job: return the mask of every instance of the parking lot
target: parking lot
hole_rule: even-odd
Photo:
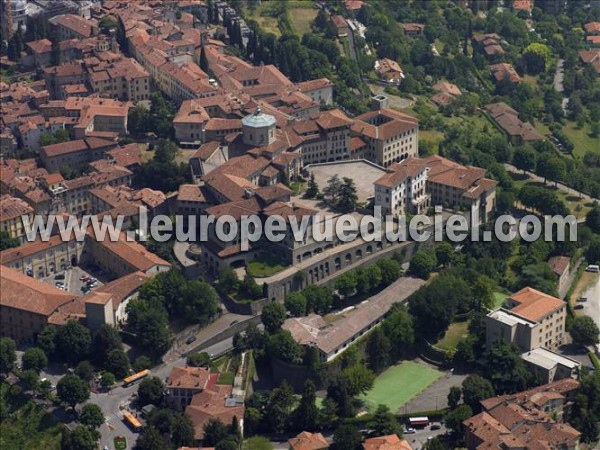
[[[65,290],[74,294],[83,295],[85,294],[83,288],[87,286],[89,282],[88,280],[96,280],[96,284],[89,290],[91,291],[103,285],[107,280],[106,275],[101,271],[93,268],[76,266],[66,270],[58,272],[41,280],[45,282]]]

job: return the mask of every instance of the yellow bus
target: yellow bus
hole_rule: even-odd
[[[123,414],[123,418],[126,423],[135,431],[138,432],[141,430],[142,426],[138,419],[132,414],[130,412],[126,411]]]
[[[125,378],[123,381],[123,386],[126,387],[136,382],[141,380],[150,374],[150,371],[147,369],[140,372],[134,374]]]

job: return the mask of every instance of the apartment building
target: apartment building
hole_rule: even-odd
[[[173,120],[173,124],[175,131],[175,138],[182,146],[197,146],[201,144],[205,141],[204,131],[206,123],[211,119],[203,106],[195,99],[183,101],[176,115]]]
[[[531,288],[527,287],[510,296],[505,304],[506,307],[489,313],[486,318],[486,344],[488,348],[497,340],[504,340],[515,344],[521,351],[526,352],[542,347],[555,352],[565,342],[566,334],[565,328],[566,320],[566,302]]]
[[[418,157],[418,119],[390,109],[382,109],[363,114],[355,118],[351,128],[353,136],[358,136],[367,144],[361,155],[356,155],[357,158],[367,159],[383,167],[387,167],[411,156]]]
[[[309,80],[296,84],[297,88],[303,93],[309,96],[313,100],[323,105],[328,106],[333,105],[333,84],[328,78],[320,78],[322,79]]]
[[[219,375],[218,373],[211,373],[210,368],[204,367],[195,367],[187,366],[185,367],[174,367],[165,381],[165,386],[166,400],[168,404],[179,409],[183,409],[190,404],[194,395],[214,386]]]
[[[299,146],[302,156],[303,164],[310,164],[346,160],[350,158],[350,130],[354,122],[338,109],[322,112],[318,118],[304,121],[300,121],[289,126],[290,131],[294,133],[296,141],[300,142]]]
[[[63,14],[49,18],[49,22],[53,27],[58,39],[62,41],[70,39],[84,39],[92,37],[100,33],[96,22],[74,14]]]
[[[112,61],[103,61],[96,65],[88,66],[89,81],[93,92],[114,98],[124,100],[139,101],[149,99],[150,93],[150,83],[151,79],[150,75],[138,62],[131,58],[127,58],[119,57],[119,59]]]
[[[76,295],[66,292],[51,285],[32,278],[16,270],[3,266],[0,272],[0,277],[2,288],[2,296],[0,296],[0,336],[10,338],[19,343],[33,344],[38,333],[47,325],[64,325],[69,319],[80,320],[84,315],[84,309],[83,304]]]
[[[11,238],[17,239],[22,242],[25,236],[25,231],[23,223],[23,216],[28,217],[29,223],[33,223],[34,210],[29,204],[21,199],[13,197],[9,195],[2,195],[0,198],[0,231],[5,232]]]
[[[64,167],[69,167],[73,169],[78,169],[93,161],[103,158],[105,153],[110,150],[118,147],[118,143],[111,139],[106,139],[94,137],[86,137],[88,138],[74,140],[42,147],[40,151],[40,158],[45,168],[50,172],[57,172]]]
[[[425,214],[430,204],[431,195],[427,193],[427,176],[428,170],[427,165],[424,160],[412,157],[411,156],[399,163],[393,165],[388,168],[388,173],[384,175],[375,182],[375,207],[380,206],[382,215],[386,215]]]
[[[581,433],[566,423],[570,407],[579,388],[579,382],[573,379],[566,379],[514,394],[489,398],[481,401],[483,412],[464,421],[466,449],[471,450],[486,448],[527,449],[539,448],[573,450],[578,450]]]
[[[472,226],[477,226],[490,220],[495,210],[496,204],[496,197],[495,188],[499,182],[484,177],[487,170],[472,166],[463,166],[440,156],[434,155],[423,159],[428,167],[427,184],[427,190],[431,197],[431,205],[440,205],[454,209],[462,209],[468,211]]]

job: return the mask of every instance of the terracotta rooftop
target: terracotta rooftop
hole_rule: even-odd
[[[210,368],[185,366],[187,367],[174,367],[167,378],[165,384],[165,388],[188,389],[201,391],[207,388],[211,374]]]
[[[181,184],[179,188],[177,199],[178,201],[197,202],[206,202],[206,198],[203,193],[201,186],[194,184]]]
[[[388,172],[373,183],[380,185],[392,188],[397,186],[410,177],[414,177],[427,170],[427,165],[424,159],[410,157],[400,162],[392,165],[388,168]]]
[[[0,306],[18,309],[45,316],[49,316],[54,313],[62,306],[76,301],[77,296],[73,294],[57,288],[49,284],[28,276],[16,270],[4,266],[0,266],[0,274],[2,289],[2,294],[0,297]]]
[[[526,319],[537,322],[552,313],[560,309],[565,308],[566,303],[559,299],[529,287],[527,287],[508,297],[511,301],[516,304],[510,311]]]
[[[12,197],[8,195],[4,195],[0,197],[0,222],[2,222],[16,218],[20,217],[27,214],[33,213],[33,209],[29,204],[22,200],[18,198]]]
[[[104,294],[108,295],[112,298],[114,310],[117,310],[121,302],[122,302],[137,291],[146,281],[150,279],[150,276],[140,271],[138,271],[123,276],[100,287],[96,288],[93,292],[97,294]]]
[[[290,450],[323,450],[329,448],[329,444],[325,438],[321,433],[314,433],[303,431],[296,436],[288,440]]]
[[[395,434],[390,435],[366,439],[363,443],[363,450],[413,450],[407,440],[401,439]]]

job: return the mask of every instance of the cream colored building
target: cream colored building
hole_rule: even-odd
[[[389,167],[389,172],[375,182],[375,206],[381,207],[381,215],[418,214],[424,214],[429,206],[430,195],[426,191],[428,169],[424,161],[418,158],[409,157],[408,159]]]
[[[33,223],[34,210],[29,204],[22,200],[8,195],[5,195],[0,198],[0,231],[5,232],[11,237],[23,241],[25,233],[23,222],[23,216],[28,216],[30,223]]]
[[[559,299],[528,287],[510,296],[505,304],[506,307],[490,313],[486,318],[486,345],[489,349],[495,341],[504,340],[513,343],[523,352],[528,352],[540,347],[555,351],[565,343],[566,303]]]
[[[359,136],[368,145],[357,158],[365,158],[383,167],[387,167],[394,163],[399,162],[411,156],[418,157],[418,120],[411,116],[389,109],[382,109],[369,112],[356,117],[352,129],[353,135]]]

